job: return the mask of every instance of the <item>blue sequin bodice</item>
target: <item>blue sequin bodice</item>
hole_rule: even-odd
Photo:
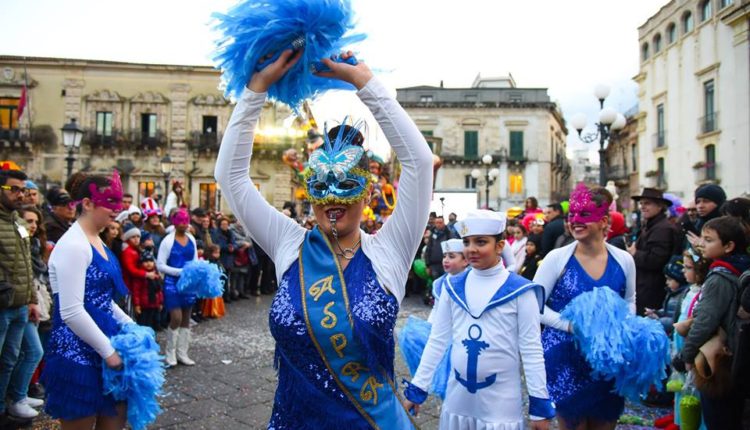
[[[318,353],[309,335],[302,308],[298,260],[285,272],[271,307],[269,320],[271,332],[276,342],[276,363],[279,380],[269,429],[301,429],[344,428],[350,430],[371,428],[339,388]],[[368,356],[351,358],[384,370],[393,379],[394,344],[394,329],[399,306],[396,298],[385,291],[378,282],[370,260],[359,250],[344,271],[356,340],[361,343]]]
[[[183,247],[175,237],[171,251],[167,261],[167,265],[174,268],[183,268],[188,262],[193,261],[196,250],[189,238],[187,242]],[[167,276],[167,279],[172,278],[172,281],[176,281],[177,277]]]
[[[614,415],[618,416],[621,411],[621,398],[612,395],[612,382],[592,380],[591,368],[577,348],[572,334],[549,327],[545,327],[542,333],[542,344],[544,351],[548,390],[552,400],[557,403],[558,415],[576,420],[583,417],[597,417],[607,421]],[[581,294],[600,287],[610,288],[623,297],[626,287],[626,278],[623,270],[612,255],[608,254],[607,266],[601,278],[595,280],[586,272],[573,254],[565,267],[546,303],[553,311],[560,312],[572,300]]]
[[[83,304],[85,310],[91,317],[102,332],[109,337],[117,333],[119,326],[113,315],[113,295],[124,288],[122,277],[116,257],[112,251],[105,247],[108,259],[104,259],[98,251],[92,247],[93,256],[91,264],[87,267]],[[76,335],[62,320],[60,313],[59,296],[55,293],[54,298],[53,326],[48,345],[48,354],[53,354],[81,365],[92,366],[100,366],[102,360],[96,351]]]

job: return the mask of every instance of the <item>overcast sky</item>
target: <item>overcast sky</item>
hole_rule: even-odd
[[[637,104],[637,86],[630,80],[638,71],[638,27],[665,4],[667,0],[571,0],[567,1],[547,0],[353,0],[360,28],[369,38],[356,49],[372,68],[380,70],[381,78],[392,88],[417,85],[438,85],[442,79],[446,87],[468,87],[479,72],[484,76],[512,74],[519,87],[544,87],[561,106],[567,118],[579,111],[585,111],[593,122],[599,107],[592,94],[594,85],[601,82],[613,85],[613,93],[607,104],[623,112]],[[207,65],[215,37],[208,26],[211,12],[226,10],[235,0],[0,0],[5,38],[0,54],[81,58],[138,62]],[[345,114],[365,115],[353,94],[331,94],[315,104],[313,110],[318,120],[342,118]],[[578,139],[571,137],[568,146],[576,147]],[[381,143],[375,146],[381,152]]]

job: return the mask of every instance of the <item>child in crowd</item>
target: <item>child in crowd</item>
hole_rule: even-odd
[[[666,286],[667,294],[663,302],[661,309],[655,310],[646,308],[646,316],[653,319],[658,319],[662,324],[667,334],[671,335],[673,331],[674,318],[685,292],[688,288],[688,283],[685,276],[684,269],[683,256],[677,255],[672,257],[667,265],[663,269],[666,280]]]
[[[137,323],[144,326],[150,327],[156,331],[160,330],[159,319],[159,315],[163,308],[163,300],[162,281],[156,269],[155,258],[152,251],[147,250],[142,252],[140,259],[140,267],[148,276],[134,280],[133,287],[133,299],[134,311]]]
[[[541,249],[541,235],[533,234],[528,236],[526,243],[526,256],[524,260],[524,264],[519,273],[520,275],[529,280],[533,280],[539,265],[541,263],[542,259],[539,253]]]
[[[202,312],[203,317],[208,318],[222,318],[225,314],[225,309],[223,296],[212,298],[203,299]],[[207,246],[204,254],[206,261],[216,266],[222,274],[222,281],[225,293],[226,293],[228,286],[226,271],[221,263],[221,249],[218,245],[212,244]]]

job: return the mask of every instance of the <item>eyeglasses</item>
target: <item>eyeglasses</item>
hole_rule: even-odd
[[[24,194],[28,191],[27,188],[23,187],[3,185],[1,187],[0,185],[0,189],[7,191],[9,191],[13,194]]]

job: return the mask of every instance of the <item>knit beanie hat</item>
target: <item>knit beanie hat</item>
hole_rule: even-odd
[[[727,199],[725,191],[718,185],[714,184],[705,184],[696,189],[695,194],[695,199],[702,198],[709,200],[715,203],[720,207]]]
[[[124,229],[124,231],[122,235],[122,241],[126,241],[136,236],[140,237],[141,236],[141,232],[139,228],[132,224],[127,224]]]
[[[683,268],[684,266],[683,261],[683,257],[680,255],[674,255],[670,260],[665,266],[663,270],[664,275],[669,278],[673,279],[681,285],[687,284],[687,281],[684,275]]]

